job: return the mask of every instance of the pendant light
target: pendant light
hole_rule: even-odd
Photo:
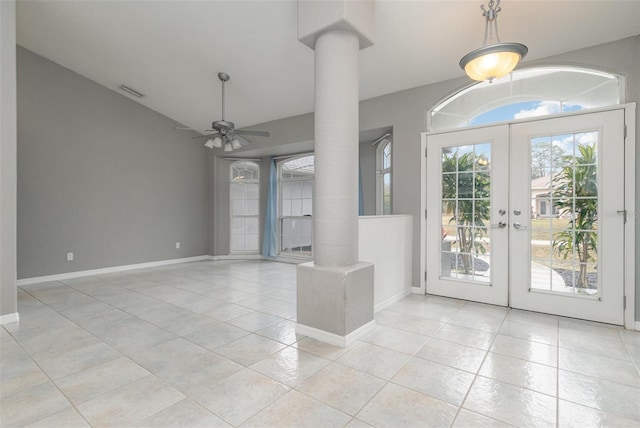
[[[523,44],[512,42],[501,43],[499,39],[497,23],[497,14],[501,11],[500,0],[490,0],[488,4],[488,10],[483,4],[481,7],[485,21],[485,32],[483,46],[465,55],[460,61],[460,66],[471,79],[479,81],[489,80],[490,82],[511,72],[526,55],[529,49]]]

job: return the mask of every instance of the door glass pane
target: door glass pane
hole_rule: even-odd
[[[532,177],[530,194],[532,203],[531,239],[531,289],[575,294],[598,295],[597,253],[598,247],[598,131],[572,134],[553,135],[531,139],[531,163]],[[548,175],[537,177],[541,172]]]
[[[490,221],[490,192],[491,146],[489,142],[480,144],[448,147],[442,149],[441,158],[442,208],[441,227],[442,235],[440,277],[462,279],[486,284],[490,282],[490,266],[491,262],[489,225]]]

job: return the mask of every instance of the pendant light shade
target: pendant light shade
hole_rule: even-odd
[[[216,136],[213,140],[212,145],[213,143],[213,147],[217,148],[221,148],[222,146],[222,139],[218,136]]]
[[[221,137],[217,136],[213,138],[210,138],[205,142],[205,146],[211,149],[214,148],[218,148],[222,147],[222,142]]]
[[[486,19],[485,26],[484,46],[473,51],[465,55],[460,61],[460,66],[471,79],[481,81],[497,79],[511,72],[526,55],[529,49],[524,45],[519,43],[509,42],[502,43],[499,41],[497,25],[497,14],[501,9],[499,6],[500,0],[494,3],[494,0],[490,0],[487,10],[482,5],[483,15]],[[495,34],[496,43],[493,43]]]

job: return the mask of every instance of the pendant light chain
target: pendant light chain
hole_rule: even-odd
[[[485,5],[481,5],[481,9],[483,10],[483,16],[486,18],[485,23],[485,33],[484,38],[483,45],[491,44],[494,43],[493,38],[495,32],[495,42],[498,43],[500,42],[499,33],[498,35],[497,16],[501,9],[500,4],[500,0],[494,1],[495,0],[490,0],[488,4],[488,9],[485,9]]]
[[[474,50],[463,57],[460,61],[460,66],[471,79],[479,81],[492,81],[509,73],[516,67],[520,60],[525,57],[529,49],[524,45],[519,43],[511,42],[504,43],[500,42],[497,23],[497,15],[501,11],[500,0],[490,0],[487,6],[483,5],[481,7],[485,21],[485,33],[482,47]]]

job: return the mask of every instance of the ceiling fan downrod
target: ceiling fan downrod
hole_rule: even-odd
[[[226,121],[225,120],[225,82],[229,80],[231,76],[223,72],[219,72],[218,75],[222,85],[222,122]]]

